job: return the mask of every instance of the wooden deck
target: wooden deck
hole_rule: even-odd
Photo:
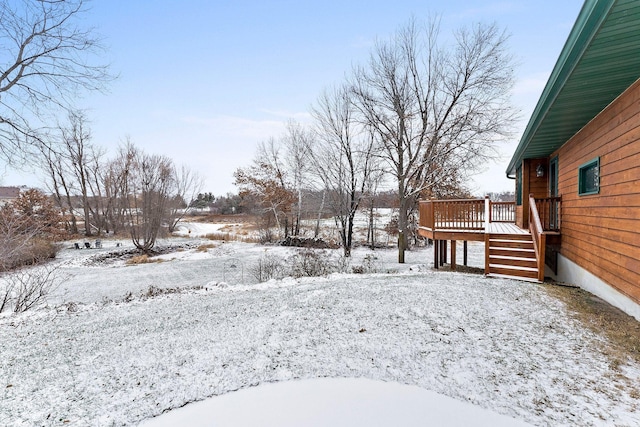
[[[507,234],[511,235],[516,234],[514,235],[523,234],[531,234],[528,230],[523,229],[519,227],[514,223],[497,222],[493,222],[489,224],[489,228],[488,232],[491,234]]]
[[[451,241],[450,265],[452,269],[456,270],[456,241],[463,241],[464,265],[467,265],[467,241],[481,241],[485,243],[485,274],[492,276],[509,277],[532,281],[544,281],[545,246],[547,237],[559,237],[559,227],[551,231],[545,221],[541,222],[536,204],[548,203],[544,200],[536,200],[530,195],[530,217],[534,219],[527,230],[516,226],[516,207],[514,202],[493,202],[488,199],[464,200],[432,200],[420,202],[420,217],[418,234],[434,241],[434,269],[447,263],[448,241]],[[554,224],[559,224],[559,213],[552,217]],[[548,205],[543,205],[545,213],[548,209]]]

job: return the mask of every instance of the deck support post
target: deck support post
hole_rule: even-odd
[[[439,249],[440,241],[434,239],[433,242],[433,246],[434,260],[433,264],[435,269],[439,269]]]
[[[457,242],[454,240],[452,240],[451,243],[451,256],[450,254],[451,260],[451,270],[454,271],[456,270],[456,256]]]
[[[447,249],[448,243],[447,245],[447,240],[442,240],[441,257],[441,266],[442,266],[447,263]]]
[[[490,235],[487,231],[485,234],[485,263],[484,274],[487,275],[490,273]]]
[[[465,240],[463,242],[463,265],[466,266],[468,265],[468,251],[467,253],[468,247],[468,242],[469,241]]]

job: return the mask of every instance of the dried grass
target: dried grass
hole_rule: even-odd
[[[210,233],[203,237],[210,240],[219,241],[237,241],[247,243],[259,243],[259,239],[255,237],[240,235],[234,233],[222,232],[216,232]]]
[[[573,316],[593,332],[606,338],[607,342],[603,345],[602,352],[610,358],[610,365],[614,370],[631,358],[640,364],[640,324],[637,320],[599,298],[579,288],[562,286],[544,286],[548,293],[564,302]]]
[[[212,249],[217,247],[217,245],[212,243],[208,243],[210,244],[202,244],[198,246],[195,250],[197,252],[208,252],[209,249]]]
[[[142,255],[133,256],[133,257],[126,261],[126,265],[134,265],[152,263],[163,262],[163,259],[159,259],[151,258],[146,254],[142,254]]]

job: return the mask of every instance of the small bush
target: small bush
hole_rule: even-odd
[[[291,272],[294,277],[310,277],[325,276],[336,271],[337,269],[326,252],[322,250],[304,249],[294,255],[291,259]]]
[[[363,260],[363,264],[351,267],[354,274],[365,274],[376,273],[380,272],[378,257],[373,254],[366,254]]]
[[[0,271],[16,269],[28,265],[34,265],[49,259],[55,258],[60,249],[60,245],[52,241],[40,238],[35,238],[13,239],[10,241],[4,241],[0,237],[0,242],[3,246],[0,249]]]
[[[20,313],[28,310],[45,302],[48,295],[57,288],[64,279],[63,275],[59,274],[58,266],[43,265],[34,268],[18,270],[4,275],[0,279],[0,312],[7,310],[11,310],[15,313]]]
[[[259,237],[258,239],[260,244],[272,243],[274,240],[274,236],[273,232],[271,228],[262,228],[259,233]]]
[[[281,258],[275,255],[266,253],[259,259],[257,264],[249,268],[249,273],[260,283],[273,279],[279,279],[285,276],[285,269],[284,264]]]

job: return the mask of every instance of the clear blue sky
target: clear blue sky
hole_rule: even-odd
[[[477,22],[496,22],[511,34],[511,47],[519,62],[513,101],[522,111],[523,120],[514,131],[515,137],[511,143],[501,146],[504,158],[478,177],[473,187],[478,194],[488,191],[513,190],[513,182],[505,178],[506,166],[581,7],[583,0],[466,0],[322,1],[196,0],[174,1],[94,0],[85,19],[104,37],[108,50],[106,58],[119,78],[112,84],[108,94],[92,94],[79,101],[79,106],[88,109],[94,142],[113,151],[125,137],[149,152],[170,156],[177,164],[186,163],[206,178],[205,190],[218,195],[235,190],[232,173],[235,169],[249,164],[258,142],[281,135],[286,119],[309,121],[308,109],[324,87],[341,82],[352,66],[365,60],[375,39],[388,37],[412,17],[424,19],[433,14],[441,15],[443,35],[450,34],[453,29]],[[0,181],[5,185],[41,185],[32,175],[9,172]]]

